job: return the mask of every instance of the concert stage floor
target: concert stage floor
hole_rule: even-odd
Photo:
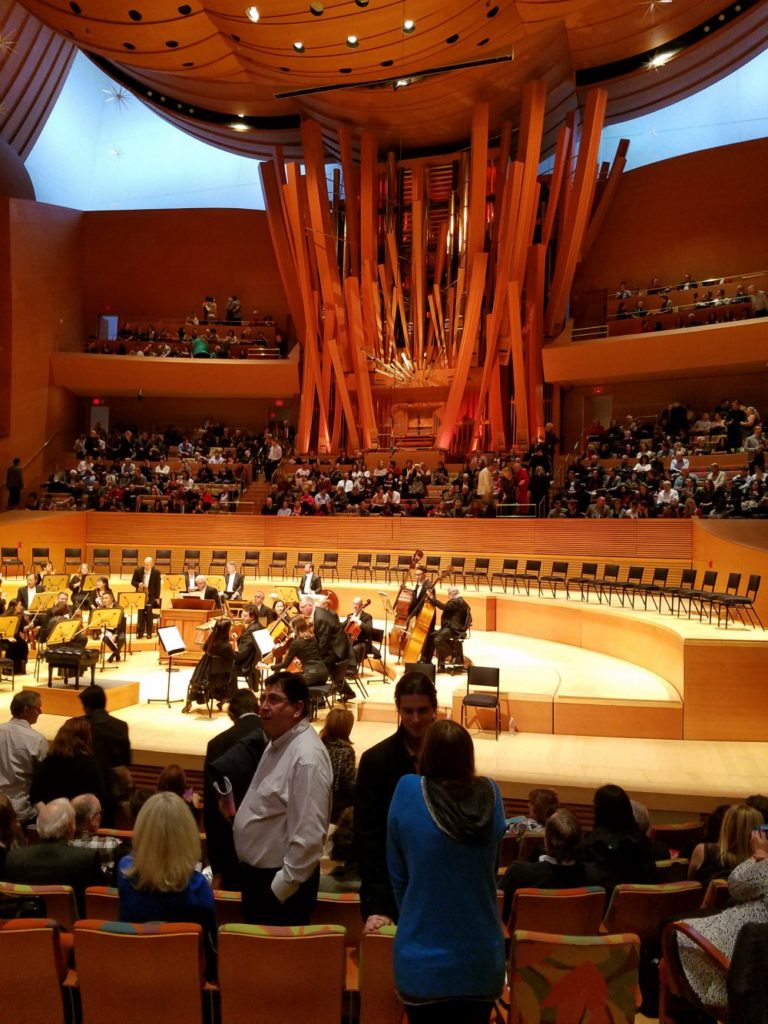
[[[680,702],[673,687],[662,677],[631,663],[568,645],[511,634],[475,630],[464,651],[475,663],[501,666],[501,692],[507,694],[519,731],[515,734],[504,731],[496,742],[493,731],[472,727],[479,771],[495,777],[507,797],[524,797],[533,785],[553,785],[565,802],[589,803],[595,787],[608,781],[618,783],[653,809],[655,820],[680,820],[680,814],[691,814],[765,789],[768,742],[725,742],[596,735],[572,735],[528,730],[525,725],[527,705],[566,699],[604,701],[631,725],[639,704],[673,706]],[[201,768],[207,740],[230,724],[226,714],[215,712],[209,721],[204,707],[183,717],[180,704],[147,703],[165,698],[168,675],[152,650],[135,652],[127,661],[96,675],[99,683],[139,682],[141,703],[115,712],[130,725],[135,763],[161,766],[175,761],[187,768]],[[392,732],[394,720],[393,684],[382,682],[380,674],[366,673],[364,680],[370,698],[357,701],[359,718],[352,733],[358,755]],[[466,689],[465,675],[438,674],[439,705],[448,713]],[[171,699],[182,700],[192,669],[182,667],[171,674]],[[61,725],[62,718],[43,713],[37,725],[50,739]]]

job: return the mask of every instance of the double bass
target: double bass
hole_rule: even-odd
[[[435,615],[435,607],[427,598],[413,621],[411,630],[407,635],[407,641],[402,656],[403,660],[407,663],[414,663],[420,660],[428,636],[432,627]],[[437,577],[428,587],[428,593],[434,594],[434,590],[443,578],[450,575],[451,570],[448,569]]]
[[[388,639],[388,650],[399,657],[405,645],[407,640],[407,633],[408,613],[414,593],[414,588],[404,580],[394,601],[395,617]],[[418,548],[413,554],[408,568],[409,572],[414,569],[423,556],[424,552]]]

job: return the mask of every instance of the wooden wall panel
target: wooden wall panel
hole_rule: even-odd
[[[0,546],[19,547],[19,556],[29,571],[31,565],[32,547],[48,547],[56,572],[63,572],[64,554],[65,547],[81,547],[84,553],[87,547],[86,514],[81,512],[63,513],[27,512],[11,512],[0,517]],[[15,597],[16,590],[24,581],[19,577],[2,586],[6,598],[10,595]]]

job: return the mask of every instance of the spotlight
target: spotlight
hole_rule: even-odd
[[[403,23],[403,32],[407,34],[412,33],[415,29],[415,21],[411,19],[406,19]]]
[[[251,5],[246,8],[245,12],[247,17],[251,22],[256,23],[260,20],[260,14],[258,9],[255,5]]]

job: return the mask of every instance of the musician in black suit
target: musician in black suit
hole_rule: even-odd
[[[104,644],[110,651],[109,662],[120,661],[120,652],[124,648],[126,640],[125,623],[125,617],[123,612],[121,608],[117,625],[114,629],[110,628],[104,628],[102,637]],[[117,607],[111,589],[102,593],[100,607],[105,610],[111,610]]]
[[[408,618],[418,615],[422,608],[426,600],[430,588],[430,584],[425,569],[421,566],[417,566],[415,570],[415,582],[413,590],[413,595],[407,612]]]
[[[235,562],[226,562],[224,579],[225,583],[223,591],[220,592],[220,596],[224,599],[229,600],[242,600],[244,581],[244,574],[237,572]]]
[[[353,653],[358,667],[365,657],[373,653],[375,657],[380,657],[379,652],[374,651],[373,642],[373,617],[364,610],[364,603],[361,597],[354,597],[352,604],[352,611],[345,619],[343,625],[345,631],[350,637],[350,626],[359,625],[359,631],[356,636],[351,639]]]
[[[160,606],[161,582],[161,574],[154,566],[154,559],[148,556],[144,560],[143,567],[137,567],[132,576],[131,583],[135,590],[146,594],[146,603],[144,609],[139,610],[137,620],[137,639],[141,639],[145,635],[151,639],[153,632],[153,609]]]
[[[257,662],[261,660],[262,654],[254,635],[261,627],[258,617],[258,610],[255,605],[250,605],[242,612],[242,618],[246,624],[244,630],[238,637],[233,666],[235,673],[235,679],[237,674],[243,675],[248,681],[253,669]]]
[[[314,572],[314,568],[312,563],[306,563],[304,567],[304,573],[300,580],[298,588],[299,594],[305,594],[309,595],[320,592],[322,588],[322,584],[320,576]]]
[[[208,585],[207,576],[199,574],[196,578],[196,586],[195,590],[190,592],[198,596],[204,600],[214,601],[217,608],[221,608],[221,600],[218,592],[215,587]]]
[[[43,592],[43,587],[38,585],[37,576],[34,572],[27,575],[27,585],[18,588],[17,599],[21,601],[25,612],[29,609],[30,605],[37,594]]]
[[[275,612],[265,602],[265,596],[263,591],[257,591],[254,596],[254,599],[251,606],[255,611],[257,620],[259,624],[259,628],[266,628],[275,620],[276,616]]]
[[[196,583],[197,571],[194,566],[186,562],[185,561],[182,574],[184,581],[183,591],[188,593],[196,590]]]
[[[471,621],[471,610],[469,604],[461,597],[459,589],[455,586],[448,589],[448,601],[444,603],[437,599],[433,589],[428,596],[428,600],[433,606],[442,610],[440,629],[431,631],[425,643],[422,660],[431,661],[433,653],[437,653],[439,670],[444,670],[446,657],[452,655],[455,640],[466,631]]]
[[[321,654],[322,659],[330,673],[340,661],[351,658],[351,647],[349,639],[337,615],[333,611],[322,606],[324,599],[318,602],[305,595],[300,598],[299,607],[299,613],[311,623]]]

